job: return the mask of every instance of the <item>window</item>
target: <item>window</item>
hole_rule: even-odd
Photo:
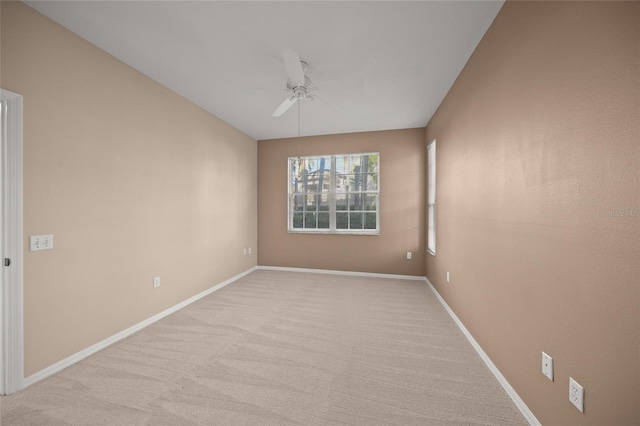
[[[436,141],[434,140],[427,146],[427,153],[428,161],[427,165],[428,181],[427,195],[428,203],[427,243],[427,249],[430,254],[435,255],[436,251],[436,236],[435,227],[436,213],[435,209],[436,203]]]
[[[289,157],[288,226],[290,232],[340,233],[361,234],[379,234],[379,153],[359,153],[355,154],[328,155],[304,157]]]

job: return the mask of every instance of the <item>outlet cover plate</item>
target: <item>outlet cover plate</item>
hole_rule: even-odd
[[[570,376],[569,387],[569,399],[572,404],[576,406],[580,412],[584,413],[584,388],[579,384]]]
[[[549,378],[549,380],[553,381],[553,359],[548,355],[544,352],[542,352],[542,373]]]
[[[30,251],[35,251],[53,249],[53,234],[48,234],[46,235],[38,235],[30,236]]]

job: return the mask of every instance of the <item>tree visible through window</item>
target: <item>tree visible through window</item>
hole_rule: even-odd
[[[288,212],[289,230],[295,232],[374,233],[379,233],[379,153],[360,153],[354,154],[296,157],[289,157],[289,207]]]

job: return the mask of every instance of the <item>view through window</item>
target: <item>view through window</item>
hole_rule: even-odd
[[[380,157],[379,153],[365,153],[294,157],[289,157],[289,205],[288,214],[289,231],[294,232],[351,233],[379,233],[379,179]]]

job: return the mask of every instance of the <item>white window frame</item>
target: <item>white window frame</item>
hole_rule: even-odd
[[[435,139],[427,145],[427,175],[428,179],[427,186],[427,252],[434,256],[436,253],[436,141]]]
[[[380,173],[381,157],[380,152],[357,152],[355,153],[327,154],[304,155],[288,157],[287,162],[288,167],[287,178],[287,211],[288,233],[317,234],[370,235],[380,235],[380,195],[381,191],[380,180]],[[336,193],[336,158],[343,156],[357,156],[360,155],[377,155],[378,159],[377,181],[376,202],[376,229],[338,229],[336,225]],[[331,161],[330,188],[328,193],[329,207],[329,228],[293,228],[294,221],[291,203],[292,197],[291,186],[291,160],[311,157],[330,157]],[[360,193],[364,193],[373,193],[368,191],[364,191]],[[346,194],[352,194],[356,192],[349,192]]]

